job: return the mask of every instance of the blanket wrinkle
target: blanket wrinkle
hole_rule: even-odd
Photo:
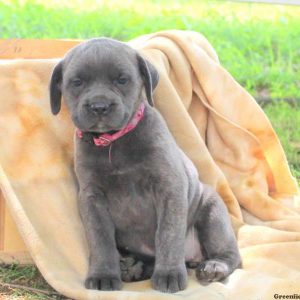
[[[73,144],[74,128],[64,103],[58,116],[51,116],[49,101],[48,86],[53,68],[66,51],[81,41],[38,40],[0,41],[0,48],[4,48],[0,68],[0,135],[0,187],[2,194],[0,198],[0,262],[34,262],[50,285],[59,292],[73,299],[128,299],[188,299],[274,299],[274,294],[288,295],[299,294],[300,270],[300,218],[299,191],[296,180],[292,176],[281,144],[269,120],[254,99],[234,79],[222,66],[214,49],[203,35],[190,31],[168,30],[142,36],[128,42],[156,67],[161,77],[154,93],[155,105],[162,115],[178,144],[192,160],[197,168],[202,181],[213,186],[220,194],[230,213],[233,228],[236,234],[243,261],[243,268],[235,270],[225,281],[204,285],[198,282],[193,271],[189,269],[189,283],[187,289],[174,295],[154,291],[149,280],[132,283],[125,283],[122,292],[105,292],[86,290],[83,285],[88,263],[88,250],[76,203],[77,185],[73,169]],[[17,45],[20,50],[17,54],[13,52],[12,45]]]

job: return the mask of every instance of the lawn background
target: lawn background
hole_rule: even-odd
[[[140,35],[160,30],[171,29],[193,30],[200,32],[206,36],[218,53],[221,63],[245,89],[249,91],[261,104],[277,132],[285,150],[293,173],[300,181],[300,26],[300,6],[292,6],[240,3],[227,1],[181,0],[176,1],[158,0],[133,1],[61,0],[53,0],[41,1],[35,0],[13,1],[2,0],[0,4],[0,37],[5,38],[75,38],[84,39],[102,36],[112,37],[125,41]],[[14,266],[0,268],[0,282],[20,283],[40,287],[40,280],[35,280],[39,275],[35,269],[20,269]],[[2,290],[9,299],[15,299],[20,291],[14,288],[4,288],[0,287],[0,300]],[[35,293],[25,293],[27,299],[44,299],[48,297]],[[49,298],[54,300],[54,295]]]

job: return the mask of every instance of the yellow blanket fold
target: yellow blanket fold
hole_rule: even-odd
[[[221,195],[232,217],[244,264],[242,269],[237,270],[224,282],[204,286],[198,283],[191,271],[188,289],[175,295],[163,294],[152,290],[149,281],[126,284],[121,292],[99,292],[84,289],[83,282],[87,268],[87,249],[83,230],[76,207],[76,188],[72,166],[73,150],[73,127],[65,108],[59,116],[55,117],[50,114],[48,84],[51,72],[58,59],[40,59],[2,60],[0,67],[0,113],[0,186],[6,202],[33,259],[46,279],[56,290],[74,299],[234,299],[274,299],[274,294],[300,294],[300,209],[297,184],[290,172],[284,152],[270,122],[255,101],[232,77],[220,64],[216,53],[206,39],[198,33],[185,31],[164,31],[137,38],[129,43],[155,65],[161,77],[154,95],[155,105],[164,117],[177,142],[193,161],[198,169],[201,180],[213,186]],[[0,242],[0,259],[7,259]]]

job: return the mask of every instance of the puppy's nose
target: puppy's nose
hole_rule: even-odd
[[[110,104],[104,103],[91,103],[93,104],[89,104],[89,109],[93,112],[99,114],[105,114],[103,115],[107,114],[113,105],[113,103],[108,103]]]

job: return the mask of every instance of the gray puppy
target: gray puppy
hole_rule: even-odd
[[[120,254],[132,254],[144,263],[139,265],[139,275],[130,279],[151,277],[153,288],[165,292],[176,292],[187,287],[187,275],[186,262],[197,262],[196,275],[199,280],[208,282],[222,280],[240,265],[241,261],[236,241],[225,205],[216,192],[199,181],[197,171],[192,163],[178,146],[170,133],[164,120],[153,106],[152,92],[158,82],[158,74],[155,68],[127,44],[106,38],[100,38],[87,41],[73,48],[55,68],[52,75],[50,86],[51,109],[54,115],[59,113],[63,96],[75,126],[80,129],[75,139],[75,169],[79,185],[79,210],[85,229],[90,251],[88,274],[85,283],[86,289],[117,290],[122,288],[120,258]],[[132,121],[128,132],[111,142],[103,136],[115,136]],[[97,146],[97,141],[103,143]]]

